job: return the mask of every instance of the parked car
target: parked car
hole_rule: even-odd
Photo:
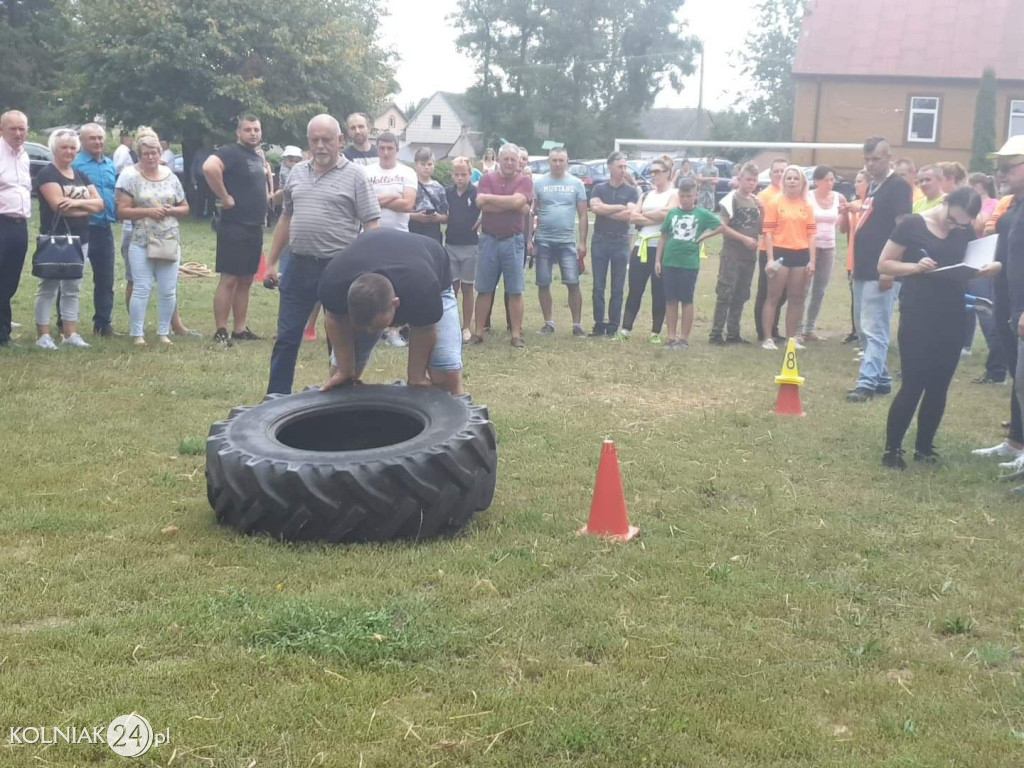
[[[642,160],[628,160],[627,165],[631,172],[641,194],[646,194],[653,186],[649,170],[650,162]]]
[[[734,187],[733,183],[734,165],[732,161],[722,158],[715,158],[715,164],[719,171],[719,180],[716,185],[716,206]],[[647,192],[653,185],[653,180],[650,168],[650,162],[647,162],[641,170],[638,179],[638,185],[642,177]],[[703,160],[696,158],[675,157],[674,162],[675,171],[681,170],[683,162],[689,158],[692,167],[696,170],[704,164]]]
[[[32,195],[38,195],[37,176],[40,170],[47,165],[52,162],[52,154],[47,146],[26,140],[24,147],[29,157],[30,165],[30,174],[32,185]]]

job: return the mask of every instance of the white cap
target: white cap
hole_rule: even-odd
[[[284,149],[282,157],[286,158],[293,157],[302,159],[303,155],[302,151],[299,147],[292,145],[287,145]]]

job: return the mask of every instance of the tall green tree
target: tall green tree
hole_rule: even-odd
[[[991,68],[986,68],[982,76],[977,97],[974,117],[970,171],[991,172],[992,164],[986,156],[996,150],[996,129],[997,91],[996,72]]]
[[[19,109],[27,113],[33,126],[42,127],[60,119],[63,106],[57,93],[60,75],[64,72],[65,48],[70,41],[65,0],[0,0],[0,111]]]
[[[534,149],[546,138],[562,140],[574,156],[604,153],[615,136],[635,134],[639,114],[652,105],[656,96],[666,85],[681,91],[683,77],[693,72],[693,60],[698,44],[674,19],[682,1],[642,0],[627,4],[610,0],[461,0],[453,21],[460,34],[456,43],[474,59],[477,81],[467,94],[489,143],[500,136]]]
[[[351,0],[93,0],[76,4],[76,54],[70,71],[79,72],[72,91],[79,96],[82,115],[104,114],[110,124],[151,125],[161,134],[184,139],[187,157],[203,135],[226,138],[232,135],[237,116],[250,111],[261,118],[267,138],[282,143],[304,143],[305,125],[314,114],[328,112],[343,120],[346,113],[369,108],[395,89],[392,66],[375,40],[379,18],[374,8]]]
[[[754,29],[746,38],[740,69],[751,85],[736,103],[749,112],[753,124],[771,126],[769,140],[787,141],[792,135],[795,88],[792,71],[806,0],[763,0],[757,6],[757,19]]]

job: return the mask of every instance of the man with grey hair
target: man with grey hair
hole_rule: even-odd
[[[104,202],[104,210],[90,217],[88,258],[93,271],[94,303],[93,330],[95,334],[106,337],[113,336],[112,317],[114,302],[114,282],[115,248],[112,226],[117,220],[115,197],[115,188],[117,177],[112,160],[104,154],[106,134],[105,127],[96,123],[87,123],[80,128],[81,150],[72,164],[95,188]]]
[[[631,213],[639,199],[638,189],[626,182],[627,165],[624,153],[616,151],[608,157],[609,181],[594,185],[590,198],[590,209],[595,215],[594,233],[591,245],[593,272],[593,306],[594,326],[590,337],[617,337],[630,250],[629,225]],[[610,297],[606,317],[605,292],[609,269],[611,273]]]
[[[520,172],[519,148],[509,143],[501,147],[498,154],[499,169],[485,175],[479,182],[476,203],[481,211],[481,218],[476,282],[477,296],[475,311],[476,331],[470,338],[470,344],[483,343],[483,325],[489,317],[498,281],[502,278],[509,297],[511,343],[514,348],[522,348],[526,346],[522,338],[525,246],[525,220],[533,194],[532,178]]]
[[[318,299],[318,285],[325,266],[356,239],[362,229],[369,230],[377,227],[381,216],[381,208],[364,169],[342,155],[342,127],[332,115],[320,114],[308,123],[307,133],[312,159],[298,163],[289,175],[284,189],[283,210],[275,230],[268,260],[267,281],[271,284],[278,283],[277,263],[286,245],[292,253],[288,267],[280,281],[280,298],[277,336],[271,359],[268,393],[291,393],[296,362],[306,323]]]
[[[28,233],[27,222],[31,215],[31,183],[29,158],[24,147],[28,131],[28,120],[25,114],[15,109],[0,114],[0,347],[10,345],[11,323],[11,300],[17,291],[28,245]]]

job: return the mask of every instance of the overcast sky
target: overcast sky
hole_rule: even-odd
[[[396,99],[400,108],[440,90],[462,92],[473,83],[472,62],[457,51],[455,44],[456,32],[444,18],[457,9],[457,0],[383,0],[391,13],[382,22],[382,41],[402,55],[397,70],[397,79],[401,90]],[[735,66],[736,54],[753,22],[755,0],[686,0],[678,18],[687,22],[689,31],[703,40],[705,45],[705,106],[711,109],[723,109],[731,105],[737,92],[744,88]],[[669,88],[660,92],[656,107],[694,107],[698,101],[698,81],[696,75],[686,80],[684,90],[677,94]]]

